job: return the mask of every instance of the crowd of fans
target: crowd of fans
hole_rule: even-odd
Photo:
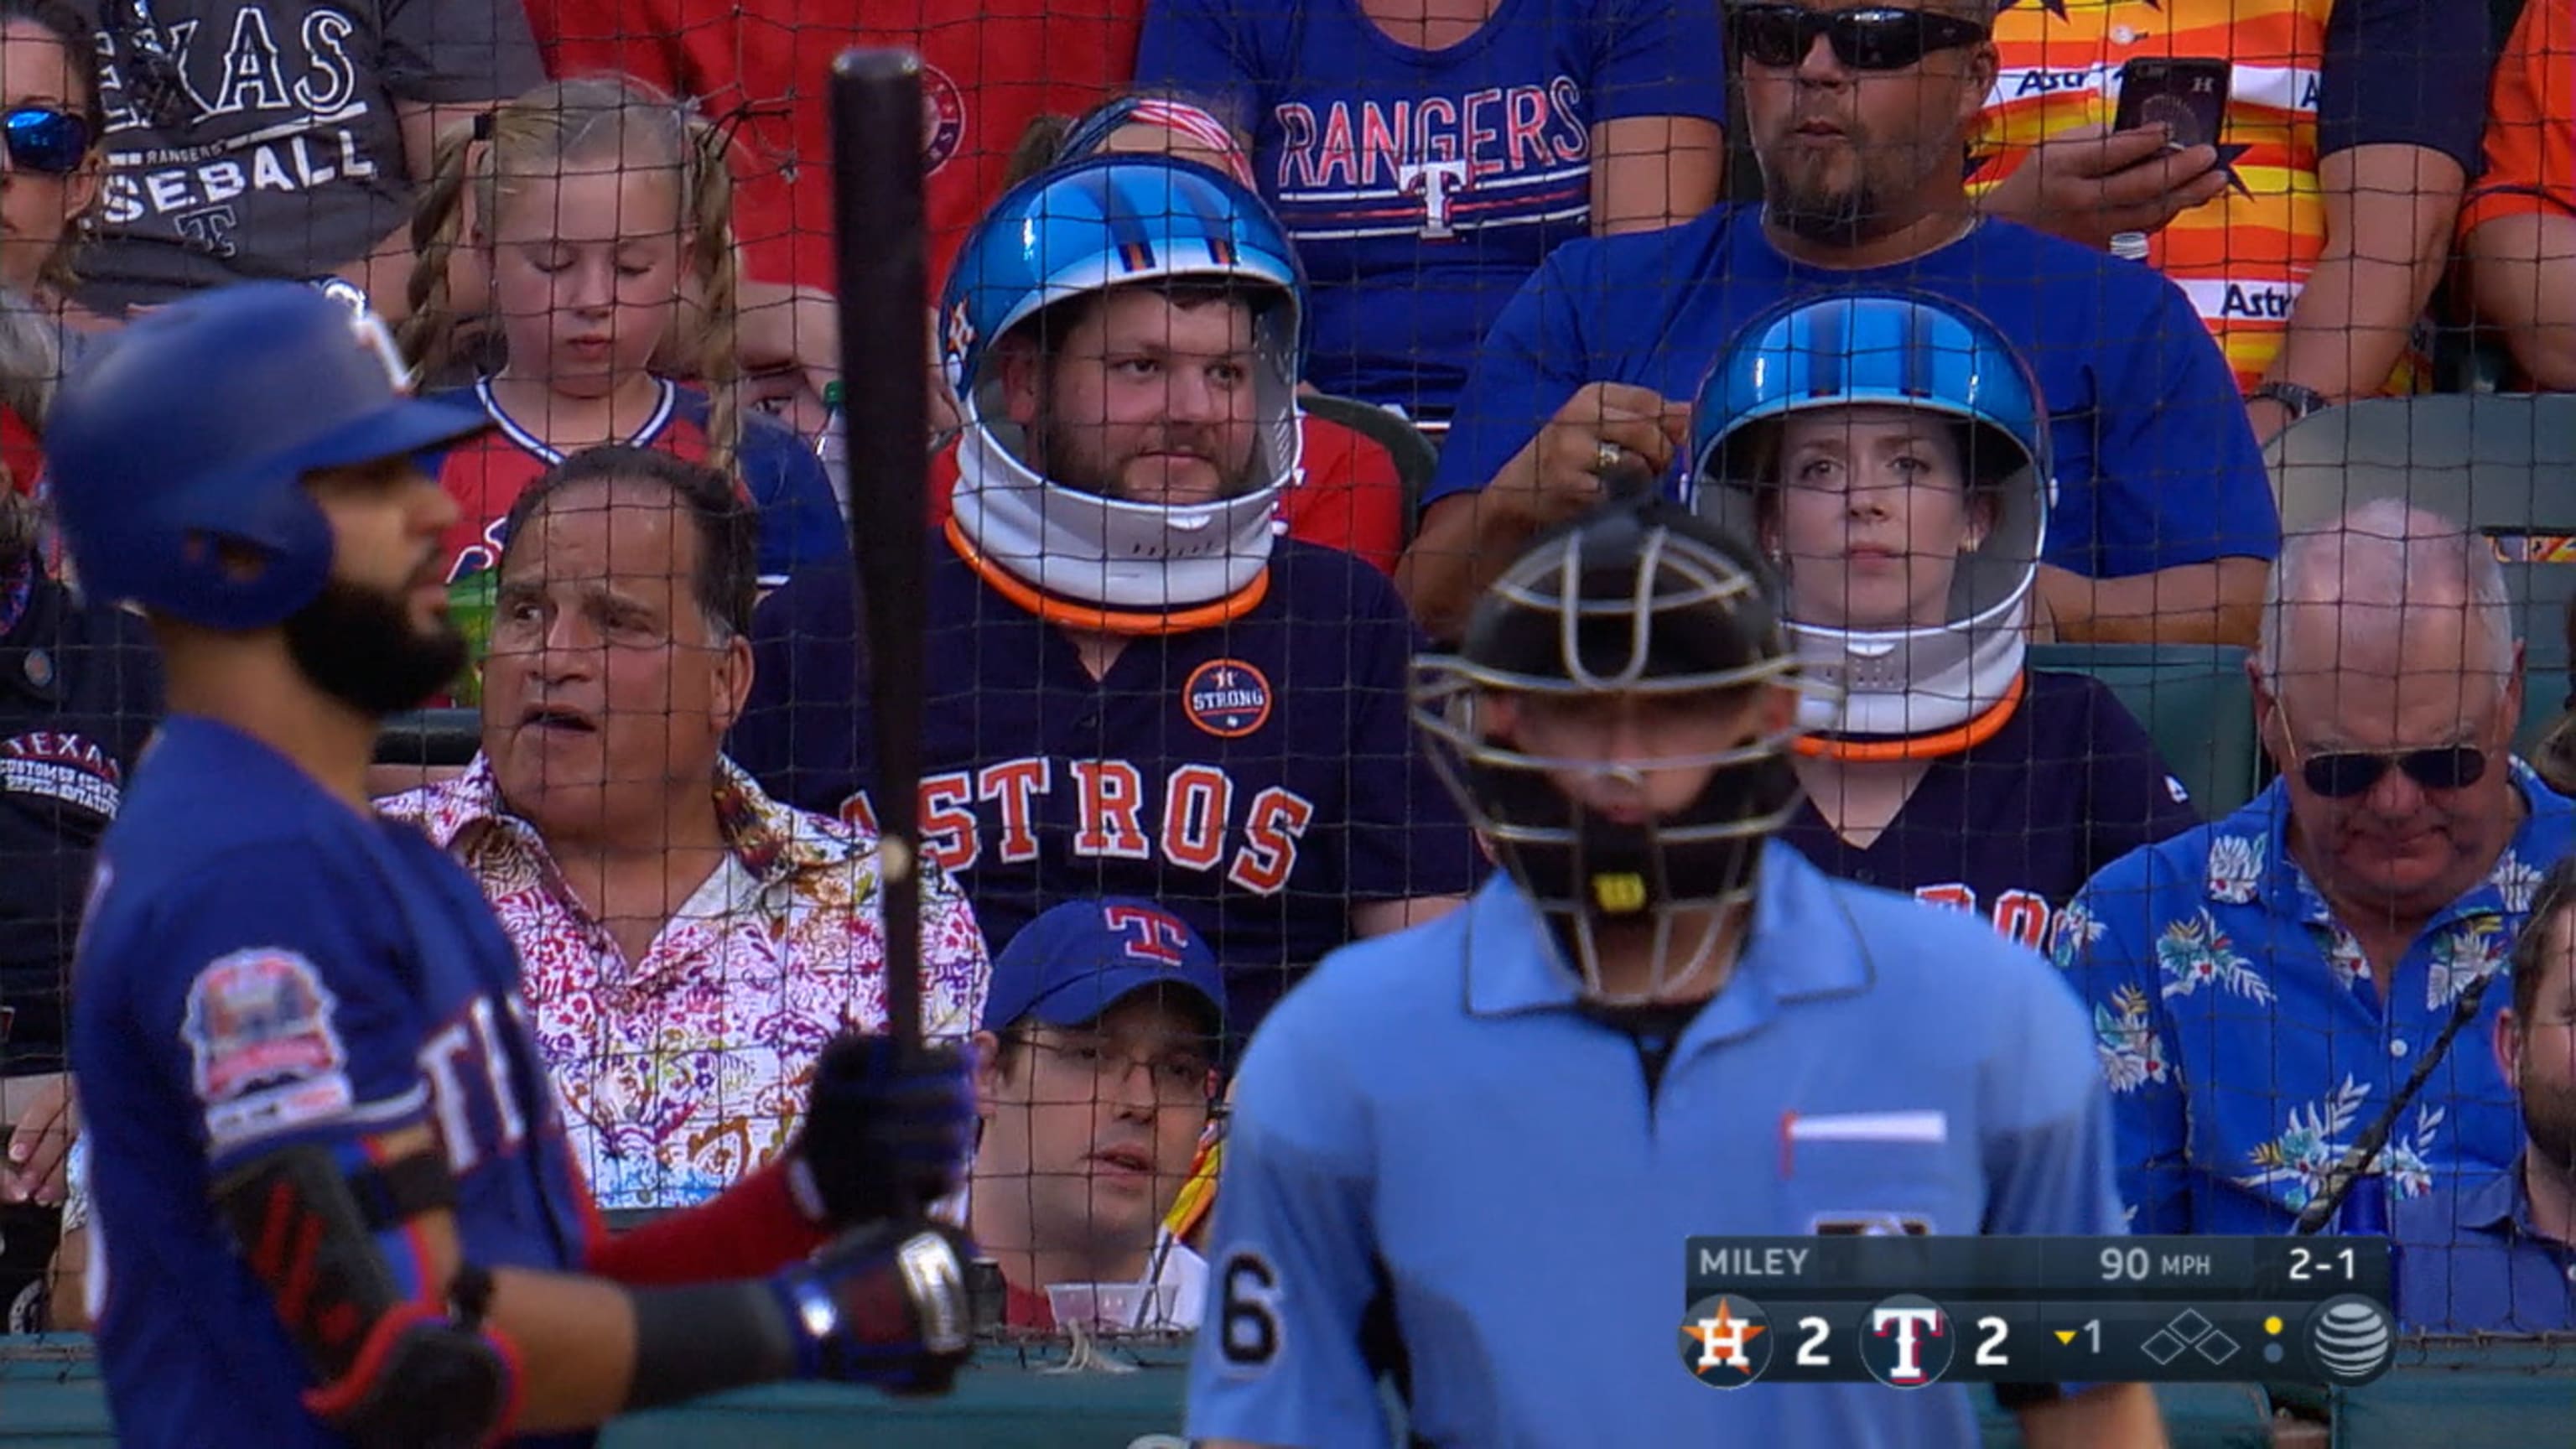
[[[2576,807],[2513,752],[2527,679],[2498,557],[2464,522],[2385,498],[2285,540],[2262,444],[2322,409],[2430,388],[2439,329],[2496,338],[2515,386],[2576,390],[2576,0],[2527,0],[2506,33],[2457,0],[1914,0],[1906,6],[1610,0],[1564,6],[1103,0],[1025,16],[930,4],[918,29],[586,0],[315,0],[0,0],[1,401],[0,770],[12,872],[0,957],[9,1153],[1,1271],[23,1327],[79,1325],[79,1151],[61,1027],[85,861],[159,712],[152,654],[129,615],[85,607],[44,544],[42,438],[47,378],[159,301],[245,279],[304,278],[383,318],[426,386],[467,397],[495,426],[428,461],[462,508],[444,552],[453,605],[486,653],[452,698],[481,712],[481,750],[461,773],[384,775],[385,802],[474,872],[523,958],[528,1011],[601,1205],[652,1210],[696,1203],[776,1156],[821,1043],[884,1022],[867,694],[844,516],[818,453],[837,367],[823,73],[848,43],[921,48],[936,299],[924,299],[939,393],[927,605],[923,1021],[976,1042],[986,1132],[962,1218],[1002,1269],[1010,1324],[1051,1327],[1050,1285],[1145,1281],[1155,1322],[1194,1326],[1206,1270],[1189,1248],[1222,1168],[1223,1063],[1321,955],[1455,908],[1487,863],[1414,739],[1407,675],[1529,539],[1626,487],[1676,489],[1774,564],[1792,634],[1841,703],[1807,721],[1784,838],[1829,872],[1973,911],[2059,965],[2093,1017],[2135,1231],[2277,1233],[2298,1219],[2426,1052],[2447,1051],[2335,1225],[2406,1242],[2400,1316],[2429,1330],[2576,1330]],[[2243,647],[2271,781],[2252,800],[2191,801],[2147,732],[2101,683],[2028,666],[2033,638]],[[1070,182],[1230,221],[1213,283],[1154,270],[1012,291],[1002,237],[1064,224]],[[2115,128],[2123,67],[2138,57],[2215,59],[2231,77],[2216,134],[2173,115]],[[1891,326],[1905,345],[1827,376],[1804,361]],[[1385,410],[1360,430],[1294,406],[1320,392]],[[1386,439],[1437,438],[1437,471],[1407,480]]]

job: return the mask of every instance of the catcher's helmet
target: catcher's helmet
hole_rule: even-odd
[[[1505,734],[1488,708],[1497,697],[1529,702],[1615,696],[1724,696],[1769,683],[1805,688],[1775,618],[1771,582],[1750,548],[1675,504],[1639,498],[1611,503],[1541,538],[1497,579],[1473,610],[1457,652],[1416,660],[1413,717],[1429,738],[1432,761],[1501,864],[1548,922],[1592,994],[1605,997],[1594,934],[1602,923],[1639,920],[1656,926],[1658,971],[1650,996],[1696,971],[1715,937],[1714,913],[1702,939],[1675,960],[1669,927],[1675,910],[1711,911],[1750,897],[1764,843],[1784,823],[1797,797],[1787,755],[1796,726],[1762,727],[1709,753],[1635,761],[1547,758]],[[1650,770],[1708,769],[1698,795],[1670,814],[1630,824],[1588,809],[1556,782],[1570,773],[1635,778]]]
[[[318,596],[329,576],[335,547],[329,522],[301,481],[312,471],[402,456],[488,428],[481,410],[417,401],[383,322],[303,284],[261,281],[196,294],[137,319],[76,366],[54,399],[44,439],[56,506],[82,590],[97,602],[132,600],[153,611],[215,629],[252,630],[279,623]]]
[[[1910,757],[1955,751],[1978,732],[1963,727],[1990,714],[1999,725],[2017,699],[2029,603],[2045,541],[2052,486],[2047,413],[2030,370],[1995,327],[1957,302],[1908,292],[1869,292],[1779,304],[1731,339],[1700,389],[1693,412],[1695,494],[1700,508],[1746,538],[1760,537],[1765,514],[1784,489],[1781,420],[1811,409],[1894,408],[1928,415],[1955,432],[1972,496],[1991,512],[1991,525],[1957,561],[1943,622],[1860,627],[1801,603],[1798,558],[1784,556],[1787,628],[1811,671],[1840,698],[1833,739],[1810,740],[1809,750],[1853,758]]]

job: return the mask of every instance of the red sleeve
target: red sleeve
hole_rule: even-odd
[[[684,98],[693,93],[671,41],[680,31],[680,16],[662,0],[526,0],[526,12],[549,75],[557,78],[617,71]]]
[[[953,493],[961,478],[956,447],[953,443],[934,456],[926,486],[929,528],[934,532],[945,525],[953,510]]]
[[[709,1203],[659,1218],[641,1227],[617,1235],[594,1234],[587,1267],[590,1272],[630,1286],[668,1286],[766,1275],[810,1254],[831,1236],[807,1219],[790,1192],[784,1159],[750,1176]]]
[[[40,444],[33,431],[12,410],[0,409],[0,469],[5,469],[11,486],[20,494],[31,494],[42,471],[43,459]]]
[[[1403,492],[1400,474],[1386,448],[1342,424],[1309,416],[1303,420],[1304,480],[1287,495],[1284,505],[1290,535],[1306,542],[1348,550],[1386,572],[1393,573],[1403,548]]]

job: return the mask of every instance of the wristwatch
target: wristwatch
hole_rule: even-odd
[[[2250,395],[2252,399],[2270,400],[2282,406],[2294,422],[2326,409],[2331,405],[2329,400],[2318,391],[2300,384],[2277,380],[2262,382]]]

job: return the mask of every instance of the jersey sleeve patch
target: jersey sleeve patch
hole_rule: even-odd
[[[1227,1374],[1236,1377],[1254,1377],[1267,1372],[1283,1353],[1286,1329],[1281,1310],[1281,1277],[1267,1255],[1257,1248],[1247,1247],[1230,1251],[1221,1272],[1218,1332],[1218,1344]]]
[[[309,958],[286,949],[258,948],[230,953],[204,967],[191,983],[181,1029],[191,1051],[193,1083],[213,1147],[220,1149],[346,1115],[354,1103],[347,1050],[333,1020],[340,1005]]]

